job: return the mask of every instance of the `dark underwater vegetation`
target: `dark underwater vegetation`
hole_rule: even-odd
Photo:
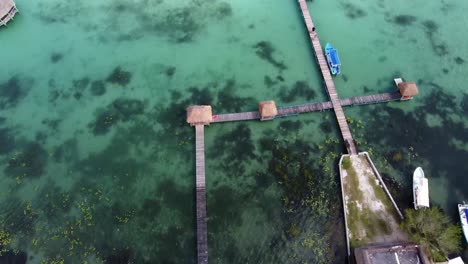
[[[342,245],[338,243],[333,246],[326,246],[336,239],[341,240],[343,235],[342,218],[337,195],[324,195],[339,192],[339,188],[336,183],[337,175],[334,165],[341,150],[338,140],[328,139],[319,145],[306,143],[302,138],[297,136],[297,131],[303,127],[303,121],[286,120],[278,122],[276,130],[265,130],[257,143],[252,138],[250,125],[241,124],[232,126],[227,133],[217,136],[212,144],[217,148],[208,148],[207,156],[212,158],[217,157],[215,165],[217,177],[223,176],[235,181],[241,179],[245,182],[249,182],[251,178],[255,178],[255,183],[247,188],[240,189],[219,183],[214,191],[208,193],[208,208],[212,215],[209,221],[213,241],[235,241],[236,233],[232,234],[229,230],[235,230],[236,226],[248,225],[238,212],[251,210],[259,202],[263,204],[261,214],[282,232],[262,235],[262,245],[257,245],[254,251],[237,259],[232,259],[233,263],[244,263],[248,261],[267,261],[273,263],[312,261],[321,262],[332,259],[338,263],[344,259],[340,250]],[[246,246],[239,243],[214,243],[213,256],[234,256],[236,251],[243,251]],[[269,190],[273,188],[279,190],[279,196],[268,204]],[[267,246],[275,252],[286,252],[286,255],[278,254],[259,255],[256,251],[263,252]],[[250,170],[251,163],[261,162],[263,169]],[[321,223],[323,228],[319,230],[311,226],[311,216],[315,223]],[[281,214],[276,210],[276,206],[282,207]],[[222,204],[229,204],[228,208]],[[215,151],[219,149],[225,152]]]
[[[257,104],[256,100],[252,97],[240,97],[235,94],[237,89],[239,89],[239,84],[236,84],[236,81],[232,79],[227,80],[222,89],[218,93],[217,97],[216,111],[221,113],[226,112],[241,112],[244,107],[255,107]]]
[[[409,15],[398,15],[393,18],[393,22],[401,26],[408,26],[413,24],[417,19],[415,16]]]
[[[12,129],[4,128],[0,128],[0,155],[3,155],[8,153],[12,151],[15,147],[15,143],[14,132]]]
[[[46,152],[41,145],[34,142],[29,142],[24,145],[18,154],[11,157],[5,170],[5,173],[11,177],[38,177],[42,175],[46,166],[47,162],[47,156]]]
[[[312,100],[316,98],[316,93],[314,89],[307,84],[307,82],[303,81],[298,81],[293,84],[291,88],[284,86],[283,86],[279,92],[278,91],[277,97],[281,99],[282,102],[289,103],[293,102],[295,100],[300,99],[304,100],[304,99],[309,102]]]
[[[168,77],[172,77],[176,72],[176,67],[170,66],[166,68],[165,73]]]
[[[50,59],[52,63],[56,63],[63,59],[63,55],[64,54],[55,52],[50,55]]]
[[[346,4],[342,4],[343,9],[345,12],[345,14],[348,18],[353,19],[361,18],[367,16],[367,12],[363,10],[363,9],[356,5],[351,3],[344,3]]]
[[[106,9],[106,15],[104,20],[100,23],[90,25],[89,21],[84,21],[79,14],[88,12],[91,8],[82,3],[65,4],[63,3],[40,3],[36,15],[43,23],[50,24],[61,24],[76,23],[85,30],[99,32],[101,41],[107,41],[111,39],[119,41],[134,41],[143,38],[147,34],[158,34],[166,36],[169,41],[176,43],[189,43],[195,41],[198,35],[204,31],[210,22],[223,21],[231,17],[234,11],[228,2],[215,0],[205,1],[192,1],[188,2],[184,5],[171,7],[157,8],[164,5],[164,1],[158,0],[154,0],[142,1],[142,4],[154,6],[156,8],[137,8],[134,1],[119,0],[108,3],[104,3],[101,8]],[[128,19],[136,22],[131,28],[126,27],[125,20]]]
[[[20,101],[27,95],[33,84],[33,81],[21,76],[14,76],[5,82],[0,84],[0,109],[4,109],[13,107],[17,106]]]
[[[273,65],[276,68],[280,71],[286,70],[287,68],[283,61],[279,61],[278,59],[274,58],[274,55],[276,50],[273,46],[273,44],[267,41],[261,41],[256,44],[253,47],[257,56]]]
[[[91,93],[92,95],[96,96],[100,96],[105,94],[106,92],[106,86],[104,81],[98,80],[100,81],[93,81],[91,84],[91,89],[90,87]]]
[[[89,124],[89,128],[92,129],[93,135],[98,135],[108,133],[111,127],[121,122],[127,122],[133,120],[135,117],[144,113],[145,105],[142,101],[135,99],[118,98],[104,109],[98,112],[95,122]]]
[[[117,66],[113,71],[106,79],[106,82],[108,82],[112,84],[117,84],[121,86],[128,86],[126,85],[130,82],[132,75],[130,72],[123,70],[122,70],[120,66]]]
[[[399,175],[409,175],[414,169],[416,164],[424,164],[426,170],[430,173],[429,177],[442,177],[442,175],[450,174],[451,179],[449,188],[461,192],[464,197],[468,195],[461,186],[468,184],[464,175],[468,168],[465,161],[468,157],[468,151],[450,142],[466,142],[468,138],[468,128],[452,117],[457,116],[462,118],[466,116],[466,96],[459,105],[455,97],[444,92],[438,84],[430,83],[425,85],[435,87],[426,98],[417,98],[413,100],[423,100],[422,104],[411,112],[407,112],[384,105],[375,107],[379,111],[371,118],[367,118],[368,112],[363,110],[361,118],[367,122],[351,122],[353,133],[360,143],[361,147],[369,148],[384,164],[382,168],[385,175],[395,169]],[[432,125],[427,122],[431,115],[439,116],[441,125]],[[410,199],[402,199],[402,206],[411,207]],[[409,177],[405,177],[402,188],[406,188],[410,185]],[[401,190],[395,192],[396,198],[408,192]],[[448,203],[458,202],[452,196]],[[432,161],[427,164],[426,160]],[[382,137],[383,133],[387,136]]]

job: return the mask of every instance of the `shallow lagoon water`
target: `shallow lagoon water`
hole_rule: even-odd
[[[210,0],[188,1],[109,1],[69,3],[48,0],[38,2],[26,1],[17,3],[21,13],[8,27],[0,29],[0,59],[4,62],[0,76],[0,157],[1,161],[0,190],[0,230],[10,239],[2,260],[27,258],[29,263],[57,260],[82,262],[195,263],[194,131],[185,122],[185,108],[192,104],[212,104],[215,113],[255,110],[258,100],[274,99],[280,106],[327,100],[295,1],[226,1]],[[321,41],[331,42],[339,49],[344,74],[334,79],[341,97],[391,91],[393,78],[398,76],[418,82],[421,94],[410,102],[352,108],[344,111],[353,119],[352,130],[362,149],[370,151],[385,177],[392,181],[395,192],[409,194],[398,196],[402,207],[410,206],[410,178],[415,165],[423,165],[430,180],[432,201],[453,215],[456,202],[468,196],[465,190],[468,152],[467,114],[468,96],[465,91],[462,74],[467,71],[468,50],[463,48],[467,41],[460,32],[466,20],[461,10],[467,6],[465,2],[397,3],[388,1],[330,2],[315,0],[309,4]],[[334,164],[343,150],[332,113],[316,113],[261,123],[253,122],[213,125],[206,129],[208,218],[210,260],[217,263],[250,263],[342,262],[345,254],[338,183]]]

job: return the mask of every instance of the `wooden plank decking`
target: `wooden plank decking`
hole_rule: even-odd
[[[321,111],[327,110],[332,108],[331,102],[325,102],[321,103],[314,103],[288,107],[279,108],[278,111],[278,116],[282,116],[295,115],[297,114],[310,112]]]
[[[9,21],[12,20],[18,11],[15,4],[13,0],[4,0],[0,1],[0,26],[4,25],[6,26]]]
[[[207,228],[206,217],[207,217],[206,206],[205,176],[205,161],[204,138],[204,125],[195,125],[196,133],[196,203],[197,225],[197,255],[199,264],[207,264],[208,262]]]
[[[258,111],[253,111],[255,112],[244,112],[238,113],[222,114],[214,115],[214,117],[212,123],[226,122],[235,121],[254,120],[256,120],[260,119],[260,115]]]
[[[393,93],[386,93],[373,95],[353,97],[338,100],[343,107],[344,106],[362,105],[400,100],[401,96],[397,91]],[[295,106],[284,107],[278,108],[278,117],[282,117],[290,115],[296,115],[298,114],[312,112],[328,110],[333,108],[332,102],[329,101],[325,102],[311,103]],[[242,112],[240,113],[218,114],[214,116],[212,123],[230,122],[235,121],[258,120],[261,118],[259,112]]]
[[[363,105],[370,104],[380,103],[392,101],[396,101],[401,99],[401,95],[398,91],[393,93],[386,93],[373,95],[363,96],[353,97],[342,99],[340,99],[340,103],[343,107],[344,106]]]
[[[305,0],[298,0],[305,24],[307,28],[312,45],[314,49],[317,60],[320,67],[330,99],[339,125],[342,136],[346,144],[349,154],[357,154],[357,148],[348,126],[341,104],[336,91],[335,86],[324,55],[320,41],[318,37]]]

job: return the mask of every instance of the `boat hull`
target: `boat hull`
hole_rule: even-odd
[[[468,204],[458,204],[458,209],[463,232],[465,237],[466,242],[468,243],[468,223],[467,216],[468,208]]]
[[[429,198],[428,181],[425,177],[424,173],[421,167],[417,167],[413,174],[413,191],[414,207],[416,210],[420,208],[427,208],[430,206],[429,203]]]
[[[338,54],[336,50],[337,49],[334,49],[330,43],[327,43],[325,49],[325,53],[328,65],[331,72],[334,75],[340,74],[340,68],[341,64],[339,60]]]

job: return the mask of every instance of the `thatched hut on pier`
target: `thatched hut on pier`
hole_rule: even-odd
[[[13,20],[13,18],[18,11],[15,4],[13,0],[0,0],[0,26],[6,26],[9,21],[12,20]]]
[[[274,118],[278,113],[276,105],[274,101],[264,101],[260,102],[258,106],[259,106],[260,120],[262,121],[266,120],[270,120]]]
[[[406,100],[413,99],[411,98],[419,93],[419,92],[417,87],[415,83],[413,82],[402,82],[398,83],[398,89],[402,97],[401,96],[401,100]]]
[[[212,110],[211,106],[207,105],[199,105],[195,106],[191,106],[187,108],[187,124],[188,122],[191,126],[200,125],[208,125],[212,122],[213,118],[212,114]]]

